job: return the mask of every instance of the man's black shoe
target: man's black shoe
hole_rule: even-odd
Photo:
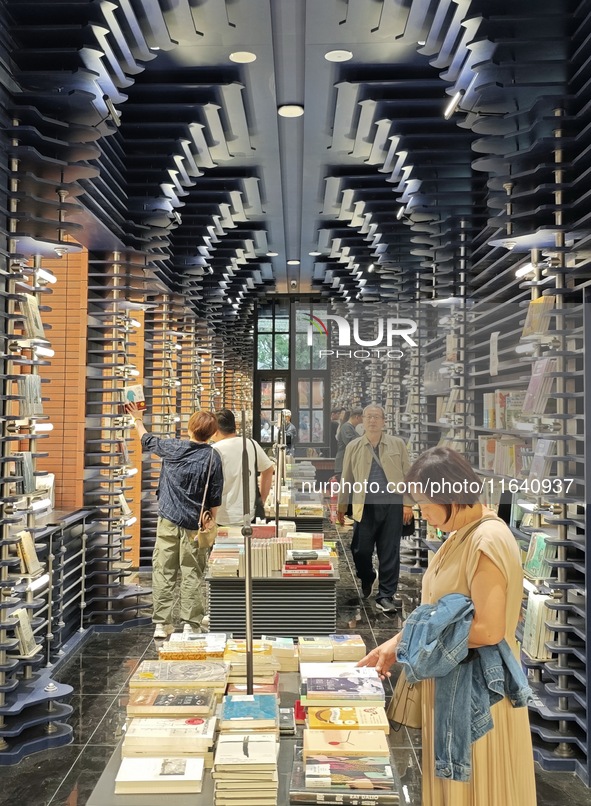
[[[395,613],[398,609],[392,598],[382,598],[376,601],[376,608],[382,612],[387,613]]]
[[[373,578],[369,581],[363,581],[361,586],[363,598],[366,599],[371,596],[374,585],[378,575],[374,572]]]

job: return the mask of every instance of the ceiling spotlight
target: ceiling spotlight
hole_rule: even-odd
[[[294,266],[300,265],[300,261],[295,259],[291,260],[289,260],[287,261],[287,265]]]
[[[288,105],[283,105],[278,108],[278,114],[283,117],[292,118],[299,117],[304,114],[304,110],[303,106],[294,104],[286,104]]]
[[[251,63],[255,61],[257,57],[254,53],[247,51],[238,51],[230,54],[229,58],[232,62],[240,64],[246,64]]]
[[[322,252],[318,251],[310,251],[309,254],[310,256],[314,256],[314,257],[323,255],[322,254]]]
[[[339,49],[330,51],[325,54],[325,60],[332,62],[342,62],[347,61],[351,59],[353,54],[347,50],[337,50]]]
[[[527,262],[515,271],[515,278],[521,278],[534,271],[534,267],[531,262]]]
[[[426,44],[426,40],[420,40],[417,42],[418,46],[425,46]]]
[[[373,273],[375,269],[375,267],[373,263],[371,263],[368,267],[368,271],[369,273]]]
[[[405,206],[400,206],[399,210],[397,212],[396,216],[397,220],[399,220],[403,217],[405,210]]]
[[[278,256],[278,252],[270,250],[266,254],[267,257],[273,257]]]

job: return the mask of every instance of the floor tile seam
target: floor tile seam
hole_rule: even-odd
[[[102,724],[111,708],[115,702],[121,695],[124,690],[128,688],[129,680],[135,671],[131,671],[120,688],[113,696],[103,716],[97,725],[89,738],[84,745],[74,745],[82,748],[51,797],[47,802],[47,806],[52,806],[64,781],[65,781],[89,746],[98,746],[96,745],[91,745],[92,738],[96,733]],[[147,644],[137,664],[141,663],[145,656],[151,643],[151,638]],[[111,696],[108,692],[104,696]]]

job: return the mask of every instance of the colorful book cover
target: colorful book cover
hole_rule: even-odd
[[[130,679],[130,687],[141,686],[152,686],[156,683],[162,685],[187,685],[192,684],[197,688],[203,686],[210,687],[225,688],[229,672],[229,666],[225,662],[219,661],[160,661],[148,660],[141,663]]]
[[[186,689],[141,688],[130,692],[127,708],[127,712],[130,716],[150,713],[177,714],[199,714],[206,715],[212,712],[216,703],[215,693],[211,691]]]
[[[337,804],[341,806],[398,806],[400,799],[398,790],[399,782],[397,778],[393,778],[394,786],[388,789],[382,788],[378,789],[372,784],[371,789],[362,785],[358,791],[348,786],[344,787],[330,786],[332,787],[306,786],[306,767],[302,762],[296,761],[293,766],[289,790],[289,801],[293,804],[325,804]]]
[[[308,707],[308,727],[312,730],[379,730],[389,733],[389,724],[384,707],[371,707],[353,706],[351,707]]]
[[[348,731],[336,730],[319,730],[305,729],[303,735],[303,757],[306,762],[310,756],[323,756],[332,757],[336,756],[353,757],[389,757],[389,747],[387,738],[382,731],[374,730],[352,730]]]
[[[305,763],[305,779],[307,787],[343,787],[353,789],[361,789],[395,791],[395,781],[388,753],[378,757],[367,756],[354,759],[345,756],[333,757],[327,757],[319,755],[309,757]]]
[[[278,702],[276,694],[231,694],[224,697],[220,717],[222,723],[260,722],[273,725],[278,723]]]

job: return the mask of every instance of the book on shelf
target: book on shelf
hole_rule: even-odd
[[[26,339],[47,341],[40,313],[38,298],[32,294],[24,293],[19,299],[22,315],[23,313],[23,328]]]
[[[494,429],[497,427],[496,422],[496,417],[495,392],[483,393],[483,428]]]
[[[191,754],[201,755],[212,749],[214,743],[217,717],[185,716],[173,718],[152,718],[136,717],[132,718],[126,729],[122,746],[122,756],[144,755],[151,756],[173,754],[180,756]]]
[[[296,723],[295,719],[294,708],[285,707],[283,708],[279,708],[279,728],[281,736],[291,736],[296,734]]]
[[[18,641],[18,655],[29,657],[42,648],[36,641],[33,633],[28,610],[25,608],[19,608],[13,612],[12,616],[16,619],[15,630],[16,637]]]
[[[123,392],[123,400],[124,404],[131,403],[135,403],[140,411],[146,409],[146,404],[143,386],[142,384],[131,384],[125,386]]]
[[[496,449],[498,438],[497,436],[483,435],[481,433],[478,437],[478,454],[479,458],[478,463],[480,470],[490,471],[494,471]]]
[[[524,575],[532,580],[543,580],[550,577],[552,572],[552,568],[548,561],[556,559],[557,553],[557,546],[545,542],[551,537],[542,531],[535,531],[531,533],[527,554],[523,568]]]
[[[216,695],[212,690],[202,690],[186,688],[153,688],[131,689],[126,712],[129,716],[160,717],[182,716],[186,715],[199,716],[208,716],[213,713],[216,706]]]
[[[552,295],[545,295],[537,298],[529,302],[526,316],[521,336],[521,340],[529,340],[537,337],[546,335],[549,329],[551,317],[550,315],[554,307],[556,297]]]
[[[335,730],[316,730],[305,728],[303,732],[303,758],[305,762],[312,756],[357,758],[378,757],[389,758],[389,747],[387,738],[383,730],[353,730],[349,731]]]
[[[540,482],[548,478],[552,464],[552,458],[556,450],[557,441],[553,439],[539,438],[536,443],[533,456],[530,461],[528,473],[528,481],[530,482],[535,479]]]
[[[389,775],[388,765],[376,764],[367,769],[367,773],[375,773],[382,778],[383,788],[377,788],[377,778],[372,780],[361,767],[358,761],[341,759],[340,768],[337,768],[337,760],[333,759],[323,768],[316,770],[310,764],[309,775],[305,776],[307,765],[299,761],[294,762],[289,789],[289,803],[294,804],[303,804],[313,806],[317,804],[338,804],[338,806],[399,806],[400,798],[393,774]],[[340,773],[344,785],[338,786],[332,783]],[[330,780],[330,784],[325,783]]]
[[[522,477],[523,451],[528,449],[526,443],[517,438],[508,436],[503,436],[495,443],[495,452],[493,468],[494,473],[498,475],[514,478]]]
[[[445,363],[456,363],[459,359],[459,339],[453,334],[446,334],[445,339]]]
[[[545,604],[553,600],[551,596],[533,591],[528,594],[527,608],[524,621],[522,644],[522,650],[530,659],[543,661],[551,659],[552,654],[545,644],[552,640],[554,632],[546,623],[550,617],[551,613]]]
[[[508,389],[504,401],[504,412],[502,416],[504,417],[504,428],[508,430],[514,430],[516,427],[516,423],[520,418],[526,394],[526,389]]]
[[[29,530],[23,530],[15,536],[20,539],[16,545],[21,564],[21,573],[36,577],[40,575],[44,569],[38,558],[33,537]]]
[[[269,732],[278,728],[279,720],[278,700],[276,694],[236,694],[228,694],[223,698],[220,716],[220,728],[223,732],[234,731],[240,732],[253,731]]]
[[[529,416],[543,415],[554,384],[554,379],[552,375],[556,370],[556,359],[551,357],[545,357],[535,361],[532,367],[532,372],[524,398],[521,415]]]
[[[181,758],[173,756],[169,757],[147,757],[123,758],[115,780],[115,794],[191,794],[201,792],[204,769],[204,759],[199,757],[191,757]]]
[[[384,707],[378,707],[355,706],[346,707],[309,707],[307,715],[307,727],[313,730],[379,730],[389,734],[389,723]]]
[[[124,517],[128,518],[132,516],[132,510],[127,501],[124,493],[119,493],[116,497],[116,502],[121,509],[122,513]]]
[[[20,467],[16,474],[22,477],[22,481],[17,484],[17,494],[29,494],[35,492],[36,488],[36,479],[34,473],[34,465],[32,452],[27,451],[13,453],[16,462]]]
[[[229,664],[222,661],[174,661],[146,660],[141,662],[139,666],[131,677],[129,683],[130,689],[141,687],[181,687],[198,689],[202,688],[213,689],[217,691],[224,691],[228,681],[229,669]]]
[[[127,441],[123,439],[118,439],[116,443],[116,451],[120,458],[120,463],[122,466],[130,464],[130,458],[128,446]]]
[[[325,662],[329,662],[333,660],[333,645],[329,638],[320,636],[298,636],[298,648],[300,663],[316,661]]]
[[[17,391],[19,398],[19,416],[22,418],[28,418],[43,415],[43,410],[41,388],[41,379],[39,375],[31,374],[18,376],[17,383]]]

